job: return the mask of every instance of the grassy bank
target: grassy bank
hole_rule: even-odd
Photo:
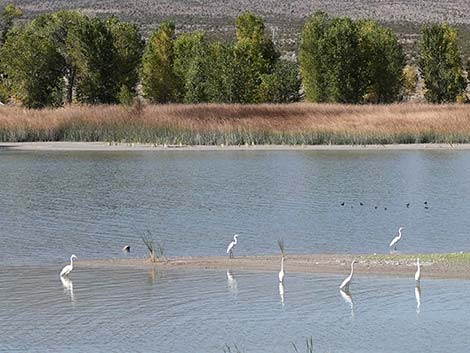
[[[302,103],[289,105],[157,105],[127,107],[121,106],[74,106],[52,110],[28,110],[16,107],[0,107],[0,142],[50,141],[106,141],[166,144],[204,145],[286,144],[291,145],[345,144],[352,145],[375,144],[438,143],[470,143],[470,106],[456,105],[399,104],[393,105],[343,105]]]

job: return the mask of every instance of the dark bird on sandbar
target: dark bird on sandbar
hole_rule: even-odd
[[[122,250],[124,252],[130,252],[130,245],[127,245],[123,247]]]
[[[408,209],[410,205],[410,203],[407,203],[406,206]]]
[[[427,205],[429,203],[426,201],[425,200],[424,205]]]
[[[424,207],[426,210],[430,208],[427,206]]]
[[[363,206],[364,205],[363,202],[360,202],[360,206]]]
[[[342,201],[341,206],[344,206],[345,204],[345,202],[343,202]]]

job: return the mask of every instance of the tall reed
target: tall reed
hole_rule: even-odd
[[[462,105],[399,104],[387,105],[352,105],[299,103],[288,105],[265,104],[255,105],[202,104],[198,105],[148,105],[141,107],[109,106],[73,106],[57,109],[29,110],[17,107],[0,107],[0,142],[45,141],[103,141],[198,145],[238,145],[279,144],[290,145],[347,144],[356,145],[373,144],[420,143],[470,143],[470,106]]]

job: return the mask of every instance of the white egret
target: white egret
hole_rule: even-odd
[[[351,264],[351,272],[349,276],[341,283],[340,288],[341,289],[347,291],[349,290],[349,286],[352,280],[354,269],[354,264],[358,262],[355,260],[353,260]]]
[[[284,263],[284,256],[282,256],[281,259],[281,269],[278,275],[279,279],[279,282],[282,283],[283,283],[284,278],[285,274],[283,265]]]
[[[229,258],[233,258],[233,249],[237,243],[237,239],[238,235],[236,233],[233,238],[234,239],[229,245],[227,249],[227,253],[229,256]]]
[[[62,270],[60,273],[60,277],[66,277],[70,274],[73,269],[73,261],[74,257],[76,260],[77,256],[73,254],[72,254],[70,258],[70,265],[66,265]]]
[[[415,275],[415,280],[418,284],[420,281],[421,276],[420,265],[419,258],[417,258],[417,264],[416,262],[417,268]]]
[[[392,240],[389,245],[389,247],[394,247],[395,252],[396,251],[396,247],[397,243],[401,240],[402,236],[402,235],[401,231],[405,228],[404,227],[400,227],[398,231],[398,235],[392,239]]]

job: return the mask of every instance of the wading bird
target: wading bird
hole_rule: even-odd
[[[66,265],[62,270],[60,273],[60,277],[66,277],[70,274],[73,269],[73,261],[74,257],[76,260],[77,256],[73,254],[72,254],[70,258],[70,265]]]
[[[353,260],[351,264],[351,272],[349,276],[342,282],[339,288],[342,290],[347,291],[349,290],[349,286],[352,280],[354,269],[354,264],[358,262],[355,260]]]
[[[127,245],[123,247],[122,250],[124,252],[130,252],[130,245]]]
[[[227,253],[229,256],[229,258],[233,258],[233,249],[237,243],[237,239],[238,235],[236,233],[233,238],[234,239],[229,245],[227,249]]]
[[[402,232],[401,234],[402,229],[405,229],[402,227],[400,227],[398,231],[398,235],[392,239],[392,240],[389,245],[389,247],[394,247],[395,252],[396,251],[396,247],[397,243],[401,240],[402,236]]]
[[[419,284],[421,276],[420,265],[419,258],[417,258],[417,264],[416,262],[417,267],[416,274],[415,272],[415,277],[416,285],[419,286]]]

